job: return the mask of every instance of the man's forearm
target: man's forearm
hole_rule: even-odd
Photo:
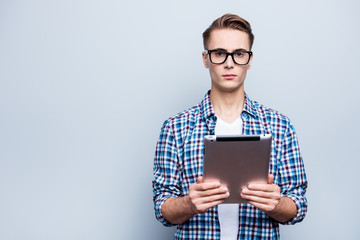
[[[172,224],[180,224],[185,222],[195,215],[196,215],[195,211],[192,209],[190,204],[189,203],[189,196],[185,196],[180,198],[172,197],[166,200],[165,201],[162,206],[161,209],[162,214],[165,219]]]
[[[278,204],[273,211],[269,212],[267,212],[267,215],[276,220],[279,222],[283,223],[287,222],[292,219],[297,215],[297,208],[295,202],[291,199],[287,197],[281,197],[279,202]]]

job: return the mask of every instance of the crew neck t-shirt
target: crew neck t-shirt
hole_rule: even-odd
[[[237,239],[238,230],[239,222],[239,204],[226,203],[224,204],[218,204],[218,213],[220,225],[220,235],[221,233],[220,240],[232,240]],[[223,120],[217,116],[217,120],[215,128],[215,135],[242,135],[242,121],[240,115],[233,123],[228,123]]]

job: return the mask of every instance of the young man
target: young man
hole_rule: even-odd
[[[244,90],[244,81],[248,70],[251,66],[253,55],[251,51],[254,38],[249,22],[236,15],[227,14],[215,20],[212,24],[203,34],[204,46],[205,50],[202,54],[204,64],[209,70],[211,78],[211,89],[205,96],[201,103],[194,107],[166,120],[162,128],[156,150],[154,162],[154,176],[153,185],[155,214],[157,219],[166,226],[172,226],[177,225],[175,239],[279,239],[279,223],[286,224],[294,224],[303,220],[307,210],[307,201],[305,197],[307,182],[303,163],[294,129],[287,117],[250,99]],[[250,184],[240,192],[241,196],[249,201],[249,204],[221,204],[229,195],[228,189],[219,182],[204,182],[202,177],[203,171],[203,136],[214,134],[271,134],[273,138],[269,174],[267,183]]]

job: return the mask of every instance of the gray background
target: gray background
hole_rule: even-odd
[[[251,22],[255,36],[253,65],[246,80],[246,90],[250,97],[284,113],[292,119],[297,131],[309,181],[308,197],[309,209],[307,217],[300,225],[280,227],[283,239],[360,239],[358,173],[360,168],[358,153],[360,112],[359,107],[359,64],[360,52],[359,15],[360,9],[358,1],[213,1],[108,1],[65,0],[61,1],[20,1],[0,0],[0,240],[15,239],[171,239],[175,228],[166,228],[154,219],[151,183],[154,151],[160,128],[165,119],[199,102],[210,86],[209,75],[201,61],[202,41],[201,34],[215,18],[229,12],[238,14]]]

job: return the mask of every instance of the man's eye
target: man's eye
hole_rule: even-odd
[[[217,57],[220,57],[225,55],[225,52],[220,51],[216,51],[215,54]]]
[[[235,55],[237,57],[242,57],[244,54],[244,52],[238,51],[240,52],[235,52],[234,56]]]

